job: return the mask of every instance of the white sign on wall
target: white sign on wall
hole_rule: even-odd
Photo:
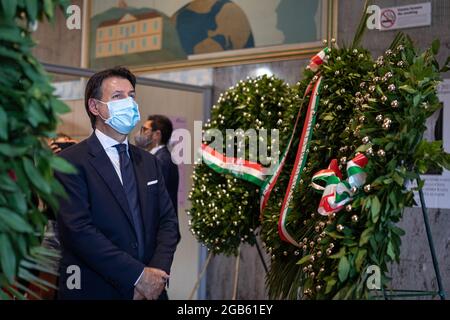
[[[427,26],[431,25],[431,2],[423,3],[410,5],[387,8],[381,9],[380,16],[380,25],[382,31],[390,30],[423,26]]]
[[[450,153],[450,79],[446,79],[440,84],[438,92],[440,101],[443,103],[443,111],[438,111],[431,117],[427,120],[427,131],[425,132],[424,139],[431,140],[443,139],[443,147],[446,152]],[[422,175],[422,179],[426,181],[423,189],[426,206],[432,208],[450,209],[450,171],[445,170],[440,174],[432,174]],[[440,129],[436,130],[436,126],[442,126],[442,137],[436,137],[436,133],[440,131]],[[420,205],[418,194],[416,193],[415,198],[417,203]]]

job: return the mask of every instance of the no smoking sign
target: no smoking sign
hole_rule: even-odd
[[[395,23],[397,17],[395,12],[393,10],[389,9],[384,9],[381,13],[381,17],[380,21],[381,25],[384,29],[388,29],[392,27]]]
[[[428,26],[431,25],[431,2],[421,3],[403,6],[395,7],[384,8],[382,9],[378,7],[378,20],[376,24],[380,30],[385,30],[385,31],[397,29]]]

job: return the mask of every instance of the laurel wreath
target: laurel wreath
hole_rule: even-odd
[[[264,240],[272,257],[272,266],[267,278],[269,294],[272,298],[349,299],[371,298],[371,293],[366,285],[368,266],[380,267],[382,288],[389,289],[388,264],[393,261],[399,262],[401,237],[405,232],[396,225],[401,218],[405,208],[414,205],[414,191],[423,186],[419,174],[436,167],[450,168],[450,156],[443,151],[441,141],[429,142],[421,139],[426,128],[425,122],[441,105],[436,94],[441,74],[447,67],[439,70],[435,57],[439,46],[437,42],[429,49],[419,55],[408,37],[400,33],[389,49],[374,62],[364,50],[358,49],[332,50],[328,63],[321,68],[326,83],[321,98],[323,102],[309,155],[309,164],[302,177],[304,187],[297,190],[295,205],[296,215],[292,217],[291,228],[303,244],[301,249],[286,245],[274,236],[275,223],[269,214],[278,211],[277,199],[272,199],[272,208],[265,218],[262,227]],[[314,173],[326,167],[332,158],[336,158],[342,167],[359,153],[364,153],[369,159],[365,170],[367,174],[366,184],[356,191],[352,202],[342,210],[326,216],[319,215],[316,210],[321,196],[315,194],[311,186],[311,178]],[[410,188],[408,181],[419,181],[417,188]],[[307,73],[302,88],[314,76]]]
[[[192,190],[189,195],[192,206],[187,212],[190,218],[190,226],[192,234],[209,249],[216,254],[222,253],[228,255],[236,254],[241,243],[255,244],[255,235],[260,224],[259,213],[259,189],[255,184],[239,179],[228,174],[220,174],[208,167],[204,162],[194,167]],[[297,108],[299,98],[294,94],[296,90],[291,88],[282,80],[264,75],[254,79],[249,78],[241,81],[221,95],[212,109],[211,118],[204,126],[204,133],[211,129],[220,130],[224,139],[223,154],[227,147],[234,147],[235,157],[239,148],[243,148],[245,153],[245,159],[249,159],[248,137],[245,138],[245,146],[239,145],[237,138],[230,141],[226,140],[227,129],[242,129],[244,132],[249,129],[261,130],[268,129],[270,138],[270,129],[278,129],[281,149],[286,143],[286,138],[292,130],[292,110]],[[269,151],[272,146],[272,140],[268,138],[267,143]],[[204,144],[212,141],[203,140]]]

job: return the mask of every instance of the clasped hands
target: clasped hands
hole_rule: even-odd
[[[164,289],[169,277],[167,273],[160,269],[148,267],[146,267],[141,277],[135,287],[133,300],[156,300],[160,295]]]

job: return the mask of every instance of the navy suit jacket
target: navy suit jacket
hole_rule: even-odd
[[[166,187],[173,204],[176,212],[178,212],[178,203],[177,199],[179,182],[179,174],[177,165],[173,163],[170,152],[165,145],[154,154],[159,162],[161,169],[165,182]]]
[[[143,261],[138,260],[137,240],[126,196],[120,181],[109,158],[95,134],[92,134],[89,138],[63,151],[58,155],[75,165],[78,174],[69,174],[55,173],[58,179],[64,187],[68,195],[68,199],[61,199],[59,213],[57,217],[62,247],[62,257],[60,265],[59,299],[133,299],[134,284],[146,266],[160,268],[169,274],[175,250],[180,237],[177,215],[167,192],[159,165],[153,155],[129,144],[129,153],[134,167],[145,234],[145,248]],[[66,283],[71,274],[67,272],[67,268],[73,264],[81,269],[81,289],[69,289]]]

